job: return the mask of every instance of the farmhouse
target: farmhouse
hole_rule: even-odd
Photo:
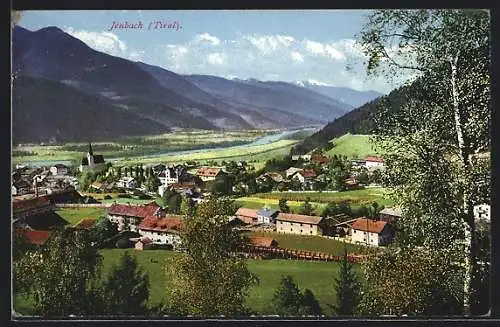
[[[108,219],[113,223],[117,224],[119,232],[120,231],[129,229],[128,230],[136,232],[139,224],[144,218],[149,216],[162,217],[165,215],[163,209],[154,202],[152,202],[146,205],[114,204],[108,209]]]
[[[275,224],[279,211],[267,208],[261,208],[257,213],[257,217],[258,223],[264,224],[268,224],[270,223]]]
[[[56,176],[56,175],[60,176],[67,175],[68,173],[68,167],[62,164],[56,164],[49,169],[52,174],[52,175]]]
[[[401,218],[402,214],[401,210],[397,208],[385,208],[379,212],[379,219],[390,224],[394,223],[395,222],[400,218]]]
[[[247,224],[251,224],[258,223],[258,215],[257,210],[253,209],[245,208],[241,207],[243,208],[239,208],[235,214],[235,218],[236,218]]]
[[[180,230],[182,227],[182,220],[178,217],[170,216],[163,218],[159,218],[155,216],[148,216],[140,223],[138,227],[139,233],[143,238],[147,238],[151,240],[153,244],[171,245],[175,248],[180,245],[181,241],[179,234]]]
[[[88,171],[94,171],[92,172],[100,171],[104,170],[105,166],[105,162],[103,156],[101,155],[94,155],[93,152],[92,147],[90,141],[89,143],[89,150],[86,156],[87,157],[83,157],[79,169],[81,172]]]
[[[383,221],[374,221],[370,219],[364,218],[357,218],[351,225],[351,241],[358,242],[376,246],[385,245],[391,242],[392,236],[392,232],[390,229],[390,225]]]
[[[38,197],[27,199],[20,200],[14,199],[13,206],[12,210],[14,219],[23,219],[28,217],[45,213],[49,213],[54,211],[55,209],[54,205],[50,202],[48,198],[43,196],[44,197]]]
[[[173,167],[169,167],[164,170],[157,175],[159,179],[162,184],[167,186],[173,184],[179,183],[179,176],[182,172],[177,169]]]
[[[309,152],[308,154],[300,155],[292,155],[292,161],[297,161],[301,159],[305,161],[310,161],[312,156],[311,155]]]
[[[204,167],[200,167],[197,171],[196,175],[203,181],[212,181],[216,179],[216,178],[224,173],[221,168]]]
[[[385,162],[382,158],[374,156],[369,156],[364,160],[365,162],[365,167],[370,170],[376,169],[380,169],[385,167]]]
[[[308,170],[304,169],[304,170],[296,172],[293,176],[292,178],[298,179],[302,185],[304,189],[312,189],[314,183],[317,176],[316,172],[312,169]]]
[[[304,235],[323,235],[323,227],[322,225],[323,221],[322,217],[302,215],[286,213],[279,213],[276,219],[276,229],[278,233],[286,233]]]
[[[133,177],[123,176],[125,177],[121,177],[117,183],[117,186],[120,187],[124,188],[133,189],[137,187],[138,186],[136,181]]]
[[[65,220],[54,212],[55,208],[49,196],[44,196],[40,197],[36,197],[25,199],[13,199],[12,218],[13,227],[31,230],[50,230],[54,228],[58,228],[69,224]]]

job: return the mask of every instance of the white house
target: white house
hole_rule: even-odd
[[[13,196],[17,195],[21,195],[28,194],[30,191],[31,186],[30,183],[24,180],[19,180],[12,183],[12,194]]]
[[[146,205],[113,204],[108,210],[108,219],[113,223],[118,225],[118,230],[121,231],[127,229],[133,231],[138,231],[138,226],[142,220],[148,217],[152,216],[157,217],[161,217],[165,215],[164,212],[160,206],[153,202]]]
[[[379,169],[383,169],[385,166],[385,162],[383,158],[373,156],[369,156],[364,160],[365,162],[365,167],[370,170]]]
[[[322,217],[302,215],[286,213],[279,213],[276,219],[276,231],[279,233],[286,233],[304,235],[323,235],[323,226],[322,228],[323,219]]]
[[[182,220],[178,217],[169,216],[164,218],[148,217],[141,221],[138,227],[138,231],[141,236],[151,239],[153,244],[171,245],[175,248],[181,244],[181,239],[179,235],[180,230],[182,225]]]
[[[51,167],[50,166],[50,171],[54,176],[59,175],[57,176],[67,175],[68,173],[68,167],[62,164],[57,164]]]
[[[311,159],[311,154],[309,153],[310,154],[300,155],[292,155],[292,161],[299,161],[297,160],[301,159],[305,161],[310,161]]]
[[[212,181],[216,179],[216,177],[217,177],[224,173],[221,168],[206,167],[202,167],[197,170],[197,171],[196,175],[203,181]]]
[[[357,218],[351,225],[351,239],[352,241],[366,244],[376,246],[385,245],[391,242],[392,238],[392,233],[389,224],[384,221],[374,221],[370,219],[364,218]]]
[[[267,208],[263,208],[257,212],[257,217],[258,223],[265,224],[275,224],[276,222],[276,218],[278,215],[279,211]]]
[[[291,167],[286,170],[286,177],[288,178],[292,176],[296,173],[303,170],[304,169],[293,167]]]
[[[120,187],[132,189],[137,187],[137,183],[133,177],[130,177],[126,176],[121,178],[120,178],[118,182],[117,183],[118,187]]]
[[[167,185],[176,184],[179,182],[179,172],[175,169],[171,167],[168,167],[160,173],[159,173],[158,177],[162,185],[169,186]]]

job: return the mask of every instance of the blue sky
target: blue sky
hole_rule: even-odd
[[[173,11],[119,10],[107,11],[25,11],[20,25],[32,31],[49,26],[57,26],[97,50],[128,59],[157,65],[180,74],[207,74],[225,77],[251,78],[292,82],[305,80],[337,86],[345,86],[360,90],[372,90],[387,93],[397,85],[388,83],[384,77],[368,78],[363,67],[364,57],[355,40],[355,34],[359,32],[364,22],[364,16],[370,12],[363,10],[326,10],[220,11],[195,11],[177,10]],[[113,22],[134,24],[142,21],[143,29],[111,29]],[[149,29],[148,25],[158,21],[168,24],[178,23],[170,28]]]

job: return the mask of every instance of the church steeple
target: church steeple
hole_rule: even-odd
[[[93,155],[93,150],[92,149],[91,142],[89,142],[89,149],[88,153],[91,155]]]

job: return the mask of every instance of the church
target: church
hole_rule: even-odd
[[[102,155],[94,155],[93,152],[92,147],[90,141],[89,143],[89,150],[86,157],[83,157],[79,169],[81,172],[88,171],[96,172],[97,171],[101,171],[105,168],[105,164],[104,159]]]

